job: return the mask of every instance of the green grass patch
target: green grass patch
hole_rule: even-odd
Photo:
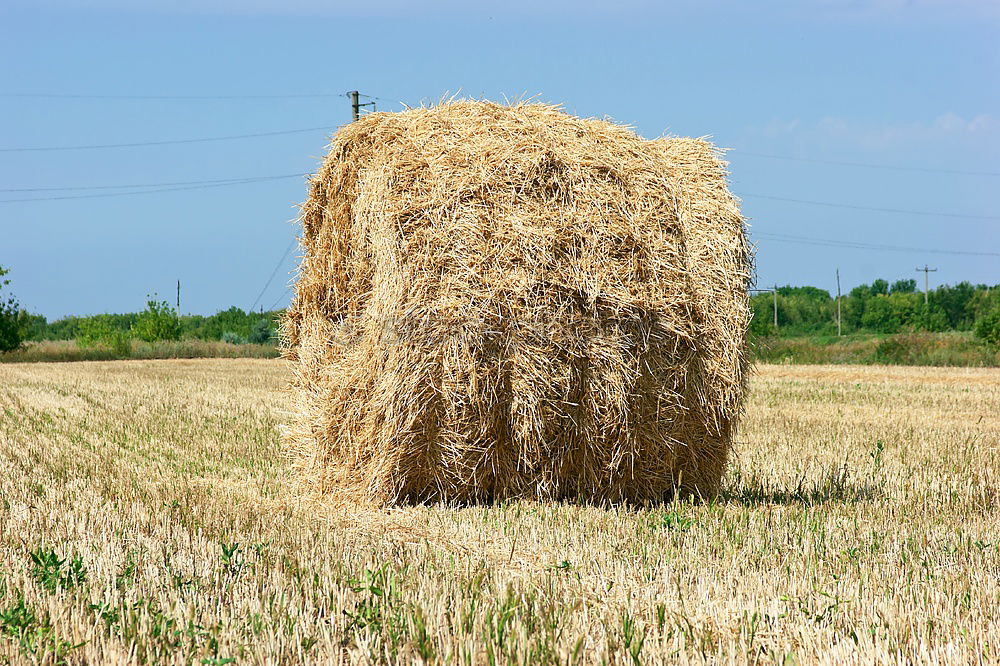
[[[751,355],[757,362],[795,364],[839,364],[986,367],[1000,367],[1000,349],[981,340],[966,332],[949,332],[941,333],[916,332],[887,335],[861,334],[846,336],[763,337],[751,340]]]

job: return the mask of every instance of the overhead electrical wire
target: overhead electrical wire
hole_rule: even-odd
[[[150,188],[176,186],[210,184],[217,183],[224,184],[235,183],[264,178],[276,178],[272,176],[262,177],[252,177],[246,177],[206,180],[182,181],[174,181],[154,183],[136,184],[107,185],[73,186],[45,187],[21,188],[0,188],[0,192],[28,192],[51,191],[68,191]],[[292,174],[287,177],[294,175],[309,175],[307,174]]]
[[[359,96],[364,97],[368,99],[380,101],[391,104],[396,104],[405,107],[409,107],[409,105],[404,102],[397,99],[393,99],[374,96],[359,92]]]
[[[298,239],[293,237],[273,269],[268,279],[248,310],[252,312],[272,282],[279,269],[296,243]]]
[[[231,179],[196,181],[186,181],[145,185],[117,185],[57,187],[47,188],[15,188],[0,190],[9,192],[24,191],[99,189],[125,189],[147,187],[155,188],[134,191],[91,194],[75,194],[56,196],[28,197],[8,199],[0,199],[0,203],[118,197],[163,192],[202,189],[308,176],[308,172],[289,174]],[[1000,220],[1000,216],[996,216],[875,207],[779,197],[767,195],[743,193],[740,198],[752,198],[857,210],[936,217],[947,217],[967,219]]]
[[[854,249],[863,249],[872,250],[929,253],[974,256],[987,256],[1000,257],[1000,252],[991,252],[925,248],[868,243],[844,240],[828,239],[764,232],[754,232],[751,237],[774,241]]]
[[[821,159],[817,158],[806,158],[748,151],[737,149],[728,149],[726,153],[782,160],[821,164],[891,170],[962,175],[985,176],[1000,176],[1000,172],[952,169],[931,167],[893,165],[859,162]]]
[[[0,97],[9,98],[45,98],[68,99],[107,99],[130,100],[238,100],[261,99],[299,99],[345,97],[344,93],[277,94],[223,95],[117,95],[57,93],[0,93]]]
[[[337,93],[330,92],[314,93],[261,94],[205,95],[127,95],[105,94],[49,93],[29,93],[8,92],[0,94],[0,98],[100,99],[123,100],[224,100],[313,99],[320,98],[349,97],[351,92]],[[831,165],[918,172],[981,176],[1000,176],[1000,172],[905,165],[896,165],[843,160],[834,160],[811,157],[801,157],[736,149],[728,149],[727,153],[771,159]],[[397,99],[382,97],[359,92],[359,96],[369,99],[406,106],[404,102]]]
[[[0,203],[113,197],[221,187],[310,176],[307,172],[269,176],[137,184],[18,188],[0,188],[0,192],[49,192],[103,190],[135,190],[128,191],[0,199]],[[161,141],[65,146],[21,147],[0,148],[0,152],[24,152],[90,150],[202,143],[304,133],[332,129],[328,127],[313,127],[279,131]],[[39,93],[0,93],[0,97],[161,100],[222,100],[345,97],[350,93],[320,93],[277,95],[98,95]],[[1000,253],[908,247],[758,232],[753,237],[774,241],[846,248],[982,256],[1000,256]],[[998,172],[881,164],[813,158],[805,158],[733,149],[730,153],[764,158],[852,167],[977,176],[999,176]],[[898,214],[967,219],[1000,220],[999,216],[878,207],[747,193],[741,197],[809,205]],[[294,244],[294,239],[284,253],[254,303],[254,308],[266,291]],[[359,92],[361,97],[405,106],[403,102]]]
[[[220,179],[197,181],[182,181],[146,184],[134,184],[37,188],[11,188],[0,190],[10,192],[86,190],[105,189],[135,189],[135,191],[115,192],[107,192],[92,194],[73,194],[54,196],[26,197],[7,199],[0,199],[0,204],[5,203],[118,197],[187,190],[204,189],[285,179],[308,177],[310,173],[293,173],[277,175],[227,179]],[[874,207],[787,198],[756,194],[743,194],[742,197],[782,201],[795,203],[880,212],[937,217],[949,217],[967,219],[998,220],[1000,217],[993,216]]]
[[[937,217],[947,217],[969,219],[1000,220],[1000,216],[942,212],[865,206],[832,202],[799,199],[757,194],[744,193],[739,195],[741,198],[762,199],[811,205],[890,213]]]
[[[64,200],[118,197],[187,190],[206,189],[235,185],[247,184],[303,177],[310,175],[303,173],[295,173],[283,175],[258,177],[220,181],[206,181],[200,184],[192,184],[183,186],[158,188],[124,192],[116,192],[92,194],[83,194],[43,197],[30,197],[10,199],[0,199],[0,203]]]
[[[97,144],[66,146],[25,147],[10,147],[0,148],[0,152],[28,152],[84,150],[126,148],[212,142],[274,136],[320,131],[331,131],[328,126],[315,127],[268,132],[185,139],[109,144]]]
[[[291,290],[291,287],[287,287],[281,294],[267,309],[267,311],[273,311],[275,308],[286,295],[288,295]]]

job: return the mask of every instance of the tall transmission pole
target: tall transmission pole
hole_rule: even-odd
[[[837,286],[837,315],[838,333],[838,337],[842,336],[841,319],[841,289],[839,273],[839,267],[836,272]]]
[[[922,268],[918,268],[914,269],[918,272],[924,272],[925,276],[925,288],[924,292],[925,300],[925,307],[928,303],[929,281],[928,272],[935,272],[938,270],[937,268],[931,269],[926,265]]]
[[[178,280],[177,283],[176,306],[177,314],[180,315],[180,291],[181,289],[180,280]]]

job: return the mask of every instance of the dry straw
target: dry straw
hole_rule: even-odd
[[[548,105],[452,101],[436,107],[369,115],[337,132],[303,209],[303,260],[294,298],[283,328],[299,408],[287,435],[303,476],[323,491],[382,504],[426,501],[481,502],[520,497],[608,502],[657,500],[679,489],[711,496],[717,490],[745,392],[747,297],[753,262],[737,202],[727,189],[725,165],[712,145],[700,139],[642,139],[627,128],[599,120],[576,118]]]

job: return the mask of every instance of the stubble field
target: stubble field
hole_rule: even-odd
[[[0,370],[0,663],[352,663],[732,663],[795,664],[1000,663],[1000,370],[837,366],[760,366],[723,494],[714,502],[619,508],[521,502],[489,507],[417,507],[389,510],[324,505],[294,486],[277,432],[288,404],[286,367],[278,360],[226,359],[1,365]]]

